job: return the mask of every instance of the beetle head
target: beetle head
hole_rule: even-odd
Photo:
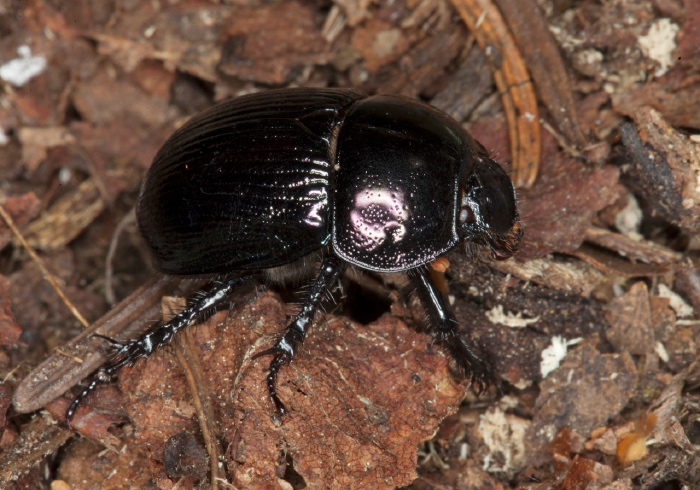
[[[490,159],[479,157],[473,167],[473,171],[464,177],[460,186],[460,204],[458,218],[458,231],[461,241],[488,245],[494,258],[500,260],[510,258],[517,250],[523,230],[518,217],[514,187],[510,179],[497,163]]]

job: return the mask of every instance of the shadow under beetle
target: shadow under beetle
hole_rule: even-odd
[[[225,277],[191,299],[186,308],[171,320],[126,343],[117,345],[113,358],[95,373],[89,383],[70,405],[65,416],[70,422],[80,402],[100,383],[108,382],[123,365],[130,365],[167,343],[183,327],[203,320],[206,315],[227,302],[238,285],[260,273],[273,280],[310,266],[309,254],[322,257],[320,267],[300,311],[273,347],[257,355],[273,355],[267,378],[268,393],[280,417],[288,412],[276,392],[277,372],[297,353],[324,293],[334,288],[347,265],[384,273],[406,271],[427,311],[433,336],[449,351],[460,369],[481,387],[492,379],[491,369],[458,334],[456,321],[445,300],[430,278],[427,265],[463,241],[487,245],[496,259],[513,255],[521,236],[513,185],[504,171],[460,125],[444,113],[418,101],[395,95],[367,96],[351,89],[274,89],[221,102],[187,122],[161,147],[143,183],[137,209],[138,226],[159,272],[174,275],[216,274]]]

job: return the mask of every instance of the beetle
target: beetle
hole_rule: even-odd
[[[428,313],[430,328],[438,342],[448,350],[459,368],[481,388],[494,378],[490,366],[458,334],[456,320],[430,276],[427,265],[462,243],[484,244],[498,260],[512,256],[522,234],[512,181],[481,145],[448,115],[426,104],[399,95],[366,95],[355,90],[301,88],[264,91],[224,101],[187,121],[160,149],[144,180],[137,206],[137,224],[158,272],[180,276],[219,275],[208,290],[197,294],[178,315],[135,339],[117,346],[113,357],[95,373],[89,383],[70,404],[65,417],[70,421],[80,403],[99,383],[108,382],[119,369],[149,355],[170,340],[182,327],[202,321],[209,313],[225,304],[238,286],[262,271],[269,281],[283,281],[308,268],[320,257],[320,265],[300,311],[273,346],[256,356],[272,356],[266,381],[270,399],[281,417],[288,413],[275,388],[281,366],[293,359],[305,337],[321,298],[336,286],[347,265],[380,273],[406,272]]]

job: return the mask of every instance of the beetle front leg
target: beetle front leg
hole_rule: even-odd
[[[254,358],[275,354],[270,364],[267,379],[267,384],[269,396],[281,418],[287,414],[287,410],[278,395],[276,385],[279,372],[282,366],[292,360],[298,348],[304,341],[308,328],[313,320],[318,305],[326,292],[330,290],[342,274],[345,268],[343,261],[329,254],[323,261],[319,272],[311,287],[310,294],[302,306],[301,310],[295,318],[287,327],[283,335],[273,347],[255,355]]]
[[[433,282],[427,270],[417,268],[411,276],[413,284],[427,312],[430,323],[430,330],[440,345],[446,348],[454,359],[458,367],[476,386],[478,392],[482,391],[489,385],[498,384],[493,369],[488,361],[478,356],[459,334],[458,329],[459,325],[445,299]]]

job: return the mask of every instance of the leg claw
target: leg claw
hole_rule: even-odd
[[[269,396],[278,414],[280,419],[284,419],[288,415],[288,411],[278,396],[276,387],[279,371],[283,365],[291,360],[292,355],[286,350],[278,346],[276,346],[253,355],[253,359],[269,355],[275,355],[269,365],[267,380],[267,385]]]

